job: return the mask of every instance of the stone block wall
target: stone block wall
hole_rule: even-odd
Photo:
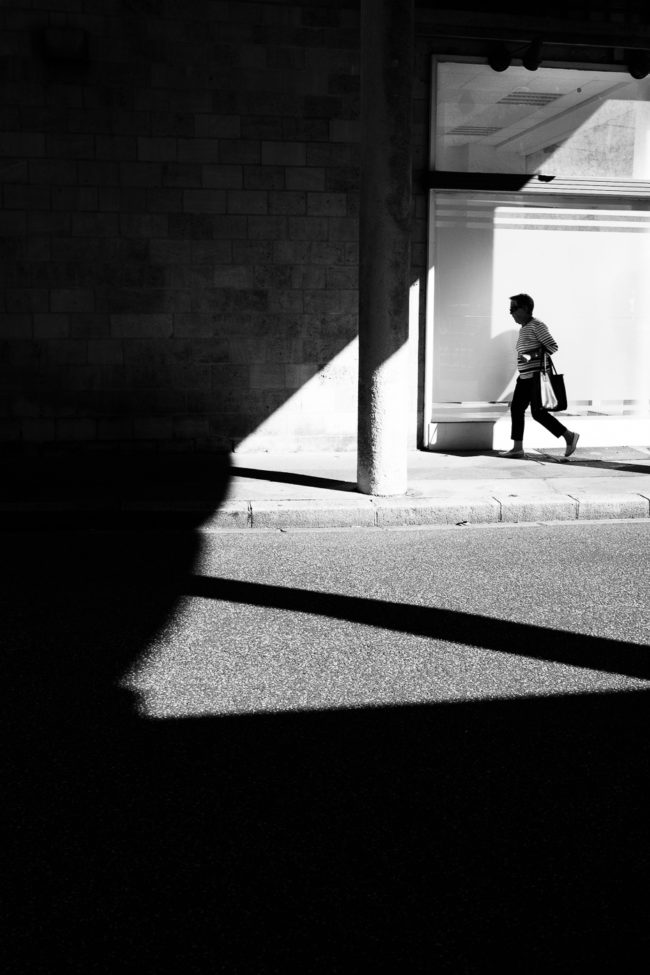
[[[0,194],[0,436],[7,447],[86,444],[97,448],[314,450],[354,448],[356,440],[359,132],[359,16],[357,3],[221,2],[194,0],[5,0],[0,10]]]

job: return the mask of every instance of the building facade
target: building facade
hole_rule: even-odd
[[[186,0],[5,0],[0,10],[3,76],[0,93],[1,273],[0,437],[8,451],[87,446],[97,450],[354,450],[357,445],[361,154],[360,101],[363,44],[359,3]],[[645,49],[650,50],[650,14],[637,0],[570,6],[550,3],[540,15],[498,0],[489,15],[468,1],[462,10],[415,3],[412,99],[410,266],[398,269],[409,290],[405,381],[395,391],[407,419],[406,442],[412,447],[498,445],[513,366],[507,295],[518,290],[535,294],[539,310],[560,343],[573,408],[585,417],[648,417],[646,265],[649,131]],[[392,257],[378,249],[364,258],[390,270]],[[602,423],[595,438],[623,436]]]

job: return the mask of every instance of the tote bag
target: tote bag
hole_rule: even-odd
[[[550,412],[564,411],[567,407],[567,398],[563,374],[558,374],[550,356],[545,350],[542,357],[542,365],[540,375],[541,405]]]

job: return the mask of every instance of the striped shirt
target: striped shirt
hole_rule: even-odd
[[[539,372],[541,368],[542,346],[551,354],[558,350],[558,346],[544,323],[534,317],[526,324],[521,326],[516,344],[517,358],[517,365],[520,379],[530,378]]]

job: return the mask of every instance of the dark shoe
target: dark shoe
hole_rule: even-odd
[[[567,444],[564,456],[568,458],[570,456],[575,452],[578,442],[580,434],[576,433],[572,433],[571,438],[567,443]]]

